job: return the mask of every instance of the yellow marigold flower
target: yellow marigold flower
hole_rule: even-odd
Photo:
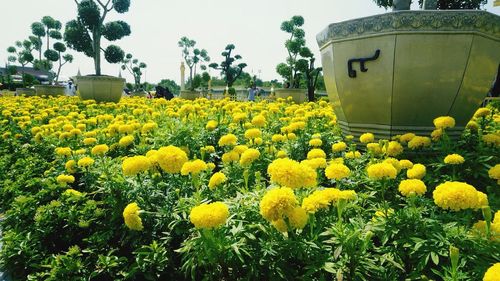
[[[347,144],[344,142],[339,142],[332,145],[332,151],[335,152],[339,152],[343,151],[347,148]]]
[[[371,133],[365,133],[361,135],[359,139],[361,143],[365,143],[363,144],[374,142],[375,138],[373,134]]]
[[[438,129],[442,129],[451,128],[455,127],[455,120],[453,117],[449,116],[440,116],[442,117],[438,117],[433,120],[434,126]]]
[[[387,217],[386,216],[386,212],[385,214],[384,210],[377,210],[375,213],[373,219],[372,217],[372,221],[377,221],[379,219]],[[393,208],[389,208],[388,210],[387,208],[387,216],[389,216],[389,217],[395,213],[393,212],[395,212]]]
[[[461,182],[445,182],[445,183],[438,185],[434,191],[433,194],[434,201],[436,205],[444,209],[449,209],[453,211],[457,211],[465,209],[476,208],[480,207],[479,203],[477,190],[472,186],[468,184]]]
[[[483,281],[499,281],[500,279],[500,262],[498,263],[496,263],[489,268],[488,269],[485,274],[483,278]]]
[[[331,205],[336,203],[339,199],[348,200],[352,200],[356,198],[356,193],[352,190],[346,190],[342,191],[338,189],[334,188],[326,188],[322,190],[317,190],[303,200],[302,207],[306,212],[313,213],[317,212],[318,210],[327,208]]]
[[[356,199],[357,195],[355,191],[353,190],[342,190],[338,193],[338,197],[337,200],[341,199],[346,200],[352,200]]]
[[[344,157],[347,159],[356,159],[361,157],[361,153],[358,151],[352,151],[345,153]]]
[[[84,145],[89,145],[93,144],[97,142],[97,139],[95,138],[85,138],[83,141]]]
[[[410,179],[421,179],[425,176],[426,172],[426,168],[424,165],[420,164],[414,164],[412,168],[407,170],[407,177]]]
[[[431,137],[433,141],[438,141],[442,136],[444,131],[442,130],[444,129],[435,129],[433,132],[432,130]]]
[[[216,129],[218,125],[218,122],[214,120],[209,120],[206,125],[205,128],[210,131],[212,131]]]
[[[385,149],[385,153],[389,156],[394,157],[402,153],[404,150],[403,146],[400,143],[396,141],[390,141],[384,149]]]
[[[190,174],[192,175],[196,175],[208,169],[208,167],[206,163],[202,160],[196,159],[196,160],[185,162],[181,169],[181,173],[182,175],[186,175]]]
[[[263,143],[263,139],[259,137],[258,137],[253,140],[255,145],[261,145]]]
[[[149,123],[145,123],[142,127],[141,132],[143,133],[147,133],[152,131],[157,128],[158,128],[158,127],[157,123],[153,122],[147,122]]]
[[[289,213],[297,206],[298,202],[292,189],[285,187],[277,188],[270,190],[265,194],[260,203],[260,214],[267,220],[272,222],[273,221],[284,218],[285,215]]]
[[[474,114],[474,118],[478,118],[485,117],[491,114],[491,110],[488,108],[483,108],[485,107],[481,108],[477,109],[477,110]]]
[[[477,192],[478,200],[478,207],[489,206],[489,203],[488,199],[487,194],[484,193],[480,191]]]
[[[331,163],[325,170],[325,174],[328,179],[332,179],[339,180],[348,177],[350,174],[350,169],[346,166],[342,164]]]
[[[367,150],[372,153],[376,155],[381,154],[382,152],[382,148],[379,143],[368,143],[367,145],[366,143]]]
[[[483,135],[482,140],[486,143],[490,145],[500,146],[500,135],[492,133],[490,134]]]
[[[288,232],[288,227],[284,219],[279,219],[275,221],[272,221],[271,223],[278,231],[283,233]]]
[[[315,139],[311,139],[309,142],[309,146],[318,147],[322,145],[322,141],[321,139],[313,138]]]
[[[124,221],[126,225],[129,229],[134,230],[140,231],[143,230],[142,220],[139,215],[140,215],[141,211],[137,203],[129,203],[125,208],[123,212]]]
[[[118,128],[118,132],[121,133],[126,133],[130,134],[133,133],[134,129],[133,126],[126,124],[128,125],[120,125]]]
[[[466,128],[472,131],[477,131],[479,128],[479,124],[477,122],[473,121],[469,121],[466,125]]]
[[[400,142],[403,143],[407,143],[413,139],[416,135],[413,133],[407,133],[402,135],[401,135],[399,139]]]
[[[66,189],[64,193],[63,191],[63,195],[71,197],[81,197],[82,195],[82,193],[74,189],[67,189],[67,191]]]
[[[133,156],[135,157],[130,157],[125,159],[122,164],[122,168],[124,176],[133,176],[146,171],[150,169],[152,165],[152,164],[149,158],[145,156]]]
[[[75,160],[68,160],[65,164],[65,169],[70,173],[74,173],[76,172],[76,168],[77,164]]]
[[[258,137],[261,137],[262,134],[260,130],[255,128],[251,129],[246,130],[244,134],[245,138],[250,139],[254,139]]]
[[[288,133],[287,135],[287,139],[290,140],[295,140],[297,137],[295,133]]]
[[[87,167],[91,165],[95,162],[92,158],[88,157],[83,157],[85,158],[79,159],[77,163],[79,167]]]
[[[12,134],[11,132],[4,132],[6,133],[2,134],[2,138],[4,139],[8,139]]]
[[[233,134],[228,134],[223,136],[219,139],[218,144],[220,146],[232,146],[236,145],[237,141],[237,137]]]
[[[277,134],[276,134],[274,135],[273,135],[271,140],[273,141],[271,142],[281,142],[285,140],[286,139],[285,136]]]
[[[282,150],[281,150],[277,152],[276,157],[279,158],[287,158],[288,156],[286,152]]]
[[[407,179],[409,180],[404,180],[400,182],[399,187],[398,189],[403,196],[407,197],[413,195],[417,195],[417,196],[425,194],[425,193],[427,189],[425,183],[418,179]]]
[[[102,155],[106,154],[109,150],[109,149],[108,145],[104,144],[100,144],[102,145],[97,145],[92,148],[91,153],[93,155]]]
[[[208,170],[212,170],[216,167],[215,164],[210,162],[211,163],[207,163]]]
[[[387,178],[392,179],[396,178],[397,174],[397,171],[392,164],[388,163],[380,163],[376,164],[373,164],[369,166],[368,166],[367,170],[368,176],[372,179],[378,180],[380,179]]]
[[[394,158],[388,157],[390,158],[386,158],[383,162],[384,163],[388,163],[392,165],[397,171],[398,174],[400,172],[402,168],[399,162],[400,161]]]
[[[215,147],[210,145],[209,146],[205,146],[201,148],[201,150],[207,153],[214,153],[215,151]]]
[[[225,163],[235,162],[239,161],[239,157],[240,157],[239,153],[236,151],[233,150],[223,154],[222,157],[222,161]]]
[[[216,228],[223,225],[226,221],[229,216],[229,209],[227,205],[222,202],[215,202],[207,204],[205,203],[195,207],[191,210],[190,215],[190,221],[194,224],[197,229],[211,229]]]
[[[214,173],[211,177],[208,184],[208,187],[212,190],[217,186],[225,182],[226,182],[227,178],[222,172],[216,172],[218,173]]]
[[[411,139],[408,143],[408,148],[412,149],[413,150],[424,147],[430,146],[431,144],[431,139],[428,137],[415,136],[415,137]]]
[[[260,157],[260,153],[259,150],[255,149],[249,149],[245,151],[241,154],[240,163],[240,165],[245,166],[249,165],[254,161]]]
[[[291,188],[308,187],[315,186],[317,174],[315,170],[305,164],[301,164],[291,159],[286,158],[284,159],[277,159],[272,162],[268,167],[267,171],[270,176],[271,181],[281,185],[286,186]]]
[[[233,150],[234,151],[241,155],[244,152],[249,149],[249,147],[245,145],[238,145],[234,147]]]
[[[306,225],[308,221],[308,215],[304,209],[298,206],[294,208],[290,211],[290,212],[286,214],[288,218],[289,223],[292,228],[299,229],[303,229]]]
[[[402,169],[411,169],[413,167],[413,163],[409,160],[405,159],[403,159],[399,161],[399,164]]]
[[[134,141],[135,140],[133,135],[130,135],[122,137],[119,141],[119,145],[122,147],[126,147],[132,144]]]
[[[489,169],[488,174],[491,179],[495,179],[500,182],[500,164],[496,164],[495,166]]]
[[[71,150],[72,152],[71,148],[67,147],[58,147],[55,149],[55,153],[59,156],[71,156]]]
[[[234,124],[235,123],[237,123],[245,121],[246,117],[247,119],[247,114],[245,113],[237,113],[232,116]]]
[[[316,158],[312,159],[307,159],[300,162],[302,164],[304,164],[316,170],[317,169],[322,168],[326,168],[327,164],[326,159],[324,158]]]
[[[266,119],[265,118],[263,115],[258,115],[254,117],[253,118],[251,123],[253,123],[251,124],[257,127],[264,127],[266,123]]]
[[[184,165],[188,160],[186,152],[179,148],[174,146],[168,146],[166,147],[161,147],[157,152],[153,154],[152,158],[153,162],[157,163],[163,171],[170,173],[179,173]]]
[[[465,160],[464,159],[461,155],[457,154],[449,154],[451,155],[447,155],[444,159],[444,163],[447,164],[455,165],[464,163]]]
[[[86,149],[84,148],[80,148],[82,149],[75,150],[74,153],[76,155],[82,155],[86,153]]]
[[[73,183],[75,181],[75,177],[71,175],[68,175],[62,174],[58,176],[57,175],[56,181],[60,184],[66,185],[68,183]]]
[[[309,151],[307,155],[307,159],[322,158],[326,158],[326,153],[321,149],[313,149]]]

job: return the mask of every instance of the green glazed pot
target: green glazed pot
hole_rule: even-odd
[[[275,96],[276,98],[280,98],[287,99],[288,97],[292,97],[293,101],[296,103],[302,103],[307,102],[307,95],[306,90],[302,89],[288,88],[285,88],[281,89],[275,89]]]
[[[119,102],[122,96],[125,83],[125,79],[109,76],[78,76],[78,79],[76,80],[77,86],[77,95],[83,100],[89,100],[93,99],[97,102]]]
[[[38,96],[60,96],[64,95],[65,91],[65,86],[55,85],[35,85],[34,87]]]
[[[500,59],[500,16],[477,10],[428,11],[399,11],[332,24],[316,36],[320,49],[325,82],[329,98],[332,103],[340,125],[344,133],[356,136],[366,132],[374,133],[377,138],[387,138],[408,132],[412,132],[421,135],[428,135],[434,130],[433,119],[440,116],[453,116],[456,121],[456,127],[447,131],[452,138],[458,137],[487,94],[495,78]]]
[[[180,98],[186,99],[189,100],[195,100],[197,98],[201,97],[200,93],[196,91],[182,90],[180,93]]]
[[[36,96],[36,90],[32,88],[16,88],[16,95],[19,96]]]

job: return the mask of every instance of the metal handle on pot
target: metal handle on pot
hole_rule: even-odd
[[[348,62],[348,73],[349,77],[353,78],[357,77],[357,72],[353,68],[353,63],[358,62],[360,63],[360,68],[361,72],[367,72],[368,70],[365,65],[366,62],[371,61],[377,60],[379,56],[381,51],[377,49],[372,57],[362,58],[357,58],[349,59]]]

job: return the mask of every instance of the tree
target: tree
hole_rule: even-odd
[[[64,65],[73,61],[73,56],[70,54],[64,54],[62,53],[66,52],[67,48],[64,43],[60,42],[56,42],[53,46],[54,50],[57,52],[58,64],[58,69],[55,78],[56,85],[58,83],[61,70]]]
[[[298,57],[302,49],[305,48],[305,31],[301,27],[304,23],[304,18],[301,16],[293,16],[290,20],[282,22],[281,26],[281,30],[291,35],[285,43],[285,48],[287,49],[288,55],[286,59],[286,63],[281,63],[277,65],[276,69],[277,73],[283,77],[286,81],[290,83],[290,88],[298,88],[300,84],[300,75],[298,72],[297,63]]]
[[[17,61],[21,64],[22,70],[22,75],[23,87],[26,87],[29,81],[28,81],[24,71],[26,65],[33,62],[34,58],[32,54],[32,43],[28,40],[24,40],[23,42],[19,41],[15,41],[15,46],[11,46],[7,48],[7,52],[11,54],[8,58],[9,62],[13,63]]]
[[[148,66],[143,62],[139,62],[139,60],[138,59],[134,59],[132,54],[127,54],[123,60],[122,61],[122,67],[121,65],[122,70],[127,70],[134,78],[134,91],[138,91],[142,89],[141,82],[141,77],[143,73],[142,73],[141,69],[144,69]]]
[[[437,0],[437,9],[479,9],[487,3],[487,0]],[[373,0],[379,7],[390,8],[393,4],[393,0]],[[423,5],[423,0],[417,0],[421,8]]]
[[[168,88],[174,95],[178,95],[180,92],[180,86],[176,84],[176,82],[172,80],[168,79],[162,79],[158,84],[158,86],[163,86],[161,87]]]
[[[308,97],[309,101],[315,101],[315,89],[317,84],[318,78],[323,68],[314,66],[315,61],[314,54],[307,47],[303,47],[300,52],[300,56],[303,57],[297,61],[296,67],[302,74],[304,78],[308,91]]]
[[[71,21],[66,24],[64,35],[64,39],[69,47],[88,56],[93,58],[96,75],[101,75],[101,51],[104,51],[104,57],[110,63],[118,63],[122,61],[125,55],[123,50],[119,47],[115,45],[110,45],[105,49],[101,49],[101,41],[102,37],[110,41],[115,41],[131,34],[130,26],[126,22],[118,20],[105,23],[104,22],[108,13],[114,10],[121,14],[127,12],[130,6],[130,0],[108,0],[104,2],[101,0],[74,0],[77,5],[78,15],[77,19]]]
[[[225,49],[221,54],[224,58],[220,65],[216,63],[213,63],[208,66],[214,69],[220,70],[228,87],[232,87],[233,84],[236,80],[242,74],[243,70],[247,65],[246,63],[240,63],[234,67],[233,65],[237,60],[241,60],[243,58],[239,55],[230,56],[232,52],[235,48],[235,45],[229,43],[225,48]]]
[[[180,40],[177,45],[182,48],[183,57],[187,66],[188,66],[190,73],[188,83],[188,88],[193,88],[191,84],[193,79],[193,75],[196,75],[196,71],[198,63],[209,62],[210,58],[206,50],[202,49],[194,48],[196,44],[196,41],[190,39],[184,36]],[[204,70],[207,68],[202,64],[200,69]]]

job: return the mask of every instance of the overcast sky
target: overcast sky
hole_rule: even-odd
[[[280,29],[281,22],[290,18],[294,15],[302,15],[305,20],[304,28],[306,33],[307,46],[311,48],[318,58],[319,50],[314,37],[330,23],[387,12],[376,6],[372,0],[254,0],[250,1],[238,0],[131,0],[130,12],[123,14],[112,13],[109,19],[120,19],[129,23],[132,31],[131,35],[113,43],[120,46],[148,65],[144,76],[148,82],[156,83],[165,77],[180,82],[181,49],[176,44],[183,35],[197,41],[197,47],[206,49],[213,62],[219,63],[221,59],[220,53],[229,42],[236,45],[236,53],[241,55],[248,66],[245,70],[256,75],[265,80],[281,79],[275,72],[276,65],[286,59],[286,51],[283,45],[288,36]],[[31,34],[30,25],[36,21],[40,21],[43,16],[49,15],[64,23],[76,17],[76,3],[72,0],[0,0],[2,8],[1,22],[2,30],[0,38],[0,57],[3,66],[7,60],[6,48],[18,40],[25,40]],[[62,76],[74,76],[80,68],[82,75],[95,73],[92,59],[70,49],[75,58],[72,64],[65,65],[62,71]],[[103,58],[102,73],[117,76],[120,69],[119,65],[107,63]],[[500,7],[492,7],[493,0],[489,0],[484,9],[500,15]],[[130,82],[132,77],[127,73],[122,74]],[[210,70],[211,75],[218,75],[218,71]]]

